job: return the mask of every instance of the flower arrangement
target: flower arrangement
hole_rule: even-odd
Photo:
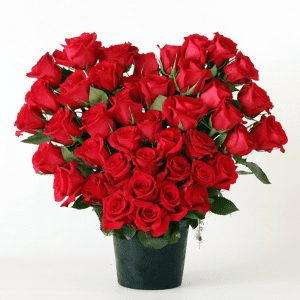
[[[95,34],[84,33],[77,37],[67,39],[62,51],[56,49],[52,55],[46,52],[26,76],[36,78],[25,98],[25,103],[18,114],[15,125],[19,129],[15,135],[31,134],[21,142],[39,145],[32,159],[34,170],[40,174],[54,174],[54,197],[64,208],[71,204],[74,209],[93,207],[100,220],[100,228],[105,235],[113,235],[119,238],[130,239],[136,234],[146,247],[159,248],[179,240],[179,221],[185,218],[193,229],[200,228],[207,211],[224,216],[238,210],[234,204],[222,195],[222,190],[229,190],[231,185],[235,183],[239,175],[253,174],[265,184],[270,183],[264,172],[254,162],[249,162],[244,157],[254,150],[271,152],[275,147],[284,152],[283,145],[287,144],[287,135],[270,111],[274,107],[267,93],[255,83],[259,78],[258,73],[248,56],[237,50],[237,44],[216,32],[212,40],[197,34],[185,37],[182,46],[166,45],[160,49],[160,59],[156,60],[155,53],[140,54],[138,48],[129,43],[104,47]],[[239,164],[247,167],[251,172],[236,169]]]

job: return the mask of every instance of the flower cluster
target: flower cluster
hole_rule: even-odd
[[[240,174],[249,173],[244,171],[237,171],[237,163],[246,166],[264,183],[269,183],[267,177],[258,166],[242,157],[254,150],[271,152],[275,147],[284,152],[283,145],[287,143],[287,135],[270,111],[274,107],[267,93],[253,81],[259,80],[258,72],[249,58],[237,49],[237,44],[216,32],[212,40],[197,34],[185,37],[182,46],[166,45],[160,49],[160,59],[156,60],[155,53],[140,54],[138,48],[129,43],[104,47],[95,34],[84,33],[77,37],[67,39],[62,51],[56,49],[53,54],[45,53],[27,76],[36,79],[26,97],[15,123],[18,129],[17,136],[27,133],[32,135],[22,141],[39,145],[32,159],[34,170],[41,174],[54,174],[54,195],[56,201],[62,201],[61,207],[71,204],[78,209],[93,207],[100,219],[103,233],[112,232],[120,237],[131,238],[137,230],[148,238],[166,237],[167,232],[170,240],[179,236],[177,231],[168,232],[172,225],[185,218],[194,229],[209,210],[217,214],[227,214],[238,210],[233,203],[222,196],[221,190],[229,190]]]

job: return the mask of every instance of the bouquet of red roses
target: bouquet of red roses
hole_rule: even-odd
[[[26,76],[37,78],[26,95],[25,103],[18,114],[16,122],[18,136],[25,132],[31,135],[22,142],[40,145],[32,158],[34,170],[40,174],[54,174],[54,201],[63,201],[61,206],[68,206],[71,202],[73,208],[82,209],[93,207],[99,218],[102,232],[107,235],[130,239],[137,233],[142,243],[148,247],[159,248],[180,238],[178,221],[186,219],[194,230],[202,221],[208,211],[224,216],[238,210],[231,201],[222,196],[221,190],[229,190],[231,184],[235,183],[239,174],[253,174],[264,183],[270,183],[264,172],[254,163],[242,158],[253,150],[271,152],[275,147],[284,152],[283,145],[287,143],[287,137],[280,124],[270,112],[273,106],[267,93],[253,81],[259,79],[258,72],[249,58],[237,50],[237,44],[216,32],[212,40],[197,34],[185,37],[182,46],[166,45],[160,49],[160,59],[156,60],[155,53],[140,54],[138,48],[129,43],[104,47],[95,34],[83,33],[78,37],[67,39],[62,51],[56,49],[53,54],[46,53]],[[237,171],[237,163],[246,166],[251,172]]]

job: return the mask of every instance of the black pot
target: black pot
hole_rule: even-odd
[[[169,244],[160,249],[154,249],[143,246],[138,238],[137,234],[130,240],[113,237],[116,262],[117,274],[118,282],[121,286],[135,289],[148,290],[155,290],[175,288],[181,285],[182,281],[184,266],[188,233],[189,224],[188,224],[187,220],[180,220],[180,237],[178,242],[173,244]]]

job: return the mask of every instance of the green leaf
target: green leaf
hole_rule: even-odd
[[[105,236],[109,236],[113,234],[113,230],[103,230],[102,215],[103,217],[103,206],[94,206],[93,210],[94,210],[97,215],[100,222],[100,229]]]
[[[188,219],[189,224],[193,229],[197,228],[198,224],[198,219]]]
[[[241,111],[242,110],[242,106],[240,102],[238,101],[240,100],[233,100],[235,99],[231,100],[231,102],[237,109]]]
[[[208,198],[208,202],[209,204],[213,204],[213,203],[215,199],[213,198]]]
[[[108,103],[108,98],[107,94],[103,91],[99,89],[92,87],[90,87],[89,96],[89,102],[91,107],[97,104],[102,103]]]
[[[162,107],[164,102],[167,97],[163,96],[164,95],[159,95],[154,101],[150,107],[150,111],[151,109],[156,110],[157,110],[161,112],[163,112]]]
[[[81,161],[78,157],[74,156],[76,155],[68,149],[64,147],[61,147],[61,149],[62,155],[66,163],[68,163],[72,161],[80,163]]]
[[[238,174],[241,175],[254,174],[252,172],[242,171],[244,170],[240,170],[235,172]]]
[[[192,95],[192,94],[200,80],[198,80],[194,85],[193,87],[186,89],[188,90],[184,93],[181,93],[181,95],[188,96]]]
[[[218,148],[222,145],[226,138],[228,133],[224,133],[220,134],[215,140],[216,146]]]
[[[131,115],[131,125],[134,125],[135,121],[133,114],[132,114],[130,106],[128,107]],[[110,128],[111,128],[111,127],[110,126]]]
[[[84,198],[82,195],[77,198],[72,206],[72,208],[79,209],[77,210],[85,209],[89,207],[89,205],[85,203],[82,203],[82,200],[84,200]]]
[[[62,69],[62,75],[61,84],[64,83],[68,76],[69,77],[72,73],[73,75],[73,72],[67,69],[63,68]]]
[[[234,157],[235,162],[239,164],[246,165],[247,163],[246,159],[245,159],[240,156],[238,156],[232,155],[233,159]]]
[[[209,197],[212,198],[220,196],[222,196],[220,190],[218,189],[216,189],[212,187],[207,187],[208,193],[209,193]]]
[[[238,211],[237,207],[229,200],[223,197],[218,197],[213,199],[216,201],[214,201],[210,210],[212,212],[219,215],[226,215],[236,211]]]
[[[259,180],[265,184],[271,184],[266,175],[260,167],[254,163],[250,162],[247,162],[246,165],[253,173]]]
[[[78,166],[77,167],[77,168],[81,173],[84,177],[88,177],[90,175],[94,173],[92,168],[91,168],[83,163],[82,163]]]
[[[27,138],[27,139],[22,140],[21,142],[32,144],[39,145],[42,143],[47,142],[52,139],[55,139],[52,136],[48,135],[44,135],[42,130],[42,132],[40,132]]]
[[[217,67],[215,64],[210,70],[212,74],[211,78],[212,76],[212,78],[216,77],[217,73]]]
[[[164,247],[169,243],[169,239],[165,238],[164,236],[162,237],[149,237],[149,235],[147,232],[143,232],[139,231],[138,233],[138,237],[140,241],[145,247],[155,249],[160,249]]]
[[[191,210],[186,214],[185,218],[192,219],[199,219],[201,220],[205,218],[205,214],[203,213],[199,210]]]
[[[136,231],[133,226],[129,226],[126,224],[124,224],[123,227],[124,234],[127,240],[130,240],[136,233]]]
[[[183,126],[181,120],[179,120],[178,129],[181,129],[179,130],[183,131]]]

